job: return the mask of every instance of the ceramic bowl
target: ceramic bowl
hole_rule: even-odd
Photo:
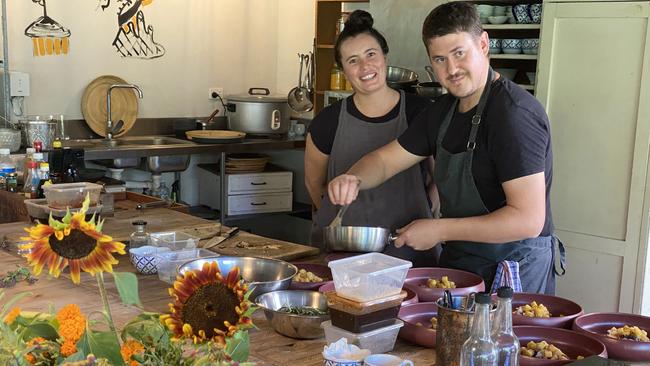
[[[324,361],[323,365],[326,366],[363,366],[363,361],[348,361],[344,362],[327,359],[324,359]]]
[[[541,23],[542,10],[542,6],[541,2],[536,4],[531,4],[529,7],[529,15],[532,23],[537,24]]]
[[[521,356],[520,361],[520,366],[555,366],[568,364],[574,362],[578,356],[589,357],[595,355],[607,358],[608,353],[603,344],[599,341],[586,335],[575,331],[557,328],[540,327],[532,326],[514,326],[513,330],[523,348],[528,342],[532,341],[536,342],[545,341],[554,345],[566,354],[570,360],[552,360]]]
[[[534,318],[512,313],[513,325],[524,325],[539,326],[571,329],[574,319],[583,314],[584,312],[581,306],[572,301],[559,297],[549,295],[530,293],[514,293],[512,303],[513,313],[517,307],[529,304],[534,301],[547,307],[552,316],[549,318]]]
[[[510,80],[514,80],[515,77],[517,73],[517,69],[511,68],[495,68],[494,70],[498,72],[501,76]]]
[[[537,54],[538,52],[539,42],[539,38],[529,38],[527,39],[523,39],[521,43],[521,47],[524,54]]]
[[[573,329],[586,334],[604,343],[611,358],[627,361],[650,361],[650,342],[641,342],[630,340],[620,340],[607,337],[607,331],[613,327],[621,327],[625,325],[636,326],[650,333],[650,317],[635,314],[617,313],[593,313],[580,316],[574,321]]]
[[[501,53],[501,43],[502,45],[501,39],[496,38],[492,38],[489,40],[490,52],[492,54],[497,54]]]
[[[526,72],[526,75],[530,83],[531,84],[535,84],[536,80],[536,72]]]
[[[502,24],[507,22],[508,17],[504,15],[501,15],[497,16],[492,16],[488,17],[488,19],[489,23],[494,24]]]
[[[530,24],[532,23],[532,19],[529,13],[529,9],[530,5],[528,4],[518,4],[513,6],[512,11],[517,23],[520,24]]]
[[[170,250],[167,248],[161,248],[150,246],[144,246],[142,247],[129,249],[129,254],[131,262],[138,272],[142,274],[149,275],[156,274],[159,258],[156,254],[161,251],[165,249]]]
[[[495,5],[493,8],[493,15],[496,16],[505,16],[507,11],[507,10],[511,10],[511,8],[512,7]]]
[[[522,49],[522,40],[520,39],[502,39],[502,51],[507,54],[518,54],[522,52],[521,47]]]
[[[302,269],[311,272],[325,281],[315,282],[301,282],[295,281],[295,277],[293,278],[289,289],[296,290],[318,290],[322,286],[327,283],[332,282],[332,276],[330,268],[326,265],[314,263],[292,263],[297,267],[299,272]]]
[[[486,17],[493,16],[494,12],[495,6],[486,4],[478,4],[477,6],[476,4],[476,9],[480,17]]]
[[[417,294],[420,302],[434,302],[443,296],[445,289],[437,288],[430,288],[426,286],[427,279],[434,278],[440,279],[443,276],[448,276],[449,280],[455,282],[456,288],[448,290],[455,296],[463,295],[467,295],[473,292],[485,291],[485,285],[481,277],[472,273],[464,271],[446,268],[428,267],[410,269],[407,273],[405,281]]]
[[[400,330],[399,337],[417,345],[429,348],[435,348],[436,342],[436,330],[429,327],[430,319],[437,316],[438,306],[433,302],[424,302],[420,303],[402,306],[398,314],[398,318],[404,322],[404,326]],[[423,325],[417,325],[418,322]]]

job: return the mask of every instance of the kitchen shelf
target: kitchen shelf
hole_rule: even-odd
[[[333,49],[334,47],[334,45],[332,44],[317,44],[316,46],[317,48],[328,49]]]
[[[488,30],[514,30],[535,29],[539,29],[541,28],[541,24],[483,24],[483,29]]]
[[[523,88],[527,90],[534,90],[535,86],[531,84],[517,84],[519,85]]]
[[[501,59],[520,60],[537,60],[538,56],[539,55],[518,54],[490,54],[490,58],[493,59]]]

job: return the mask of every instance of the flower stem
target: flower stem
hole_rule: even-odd
[[[116,329],[114,324],[106,290],[104,282],[103,272],[100,272],[96,274],[97,281],[101,299],[103,304],[105,316],[106,316],[110,330],[114,333],[119,340]]]

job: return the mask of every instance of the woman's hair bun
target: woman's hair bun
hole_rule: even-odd
[[[354,10],[349,16],[345,23],[345,28],[347,29],[361,31],[361,30],[372,29],[374,21],[370,13],[366,11],[362,10]]]

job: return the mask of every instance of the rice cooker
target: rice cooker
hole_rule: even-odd
[[[260,134],[264,135],[277,134],[287,134],[290,124],[290,108],[288,104],[286,95],[271,95],[269,89],[265,88],[249,88],[248,93],[229,96],[227,105],[228,115],[228,129],[243,132],[250,134]]]

